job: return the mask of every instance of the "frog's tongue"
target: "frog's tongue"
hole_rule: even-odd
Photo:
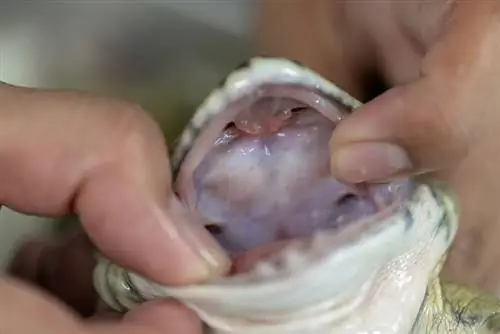
[[[268,96],[258,99],[238,112],[235,116],[213,140],[213,144],[208,150],[193,171],[191,178],[192,187],[188,204],[202,215],[206,221],[213,222],[208,228],[225,249],[234,255],[233,272],[249,271],[258,261],[272,257],[290,245],[290,241],[304,240],[304,245],[320,231],[340,228],[351,222],[376,213],[389,199],[389,194],[370,187],[356,187],[338,182],[329,175],[329,140],[335,127],[334,117],[327,117],[327,112],[319,112],[310,104],[282,96],[278,98]],[[311,101],[318,101],[317,106],[325,106],[316,95],[306,97]]]

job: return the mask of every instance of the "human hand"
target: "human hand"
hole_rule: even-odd
[[[203,227],[192,222],[170,189],[170,168],[163,136],[157,125],[137,107],[121,102],[67,92],[39,91],[0,84],[0,202],[16,211],[45,216],[59,216],[72,212],[77,213],[88,236],[78,233],[60,244],[31,243],[18,254],[11,269],[16,276],[42,287],[44,292],[12,278],[0,280],[0,332],[8,334],[37,332],[46,333],[124,333],[179,333],[194,334],[202,332],[199,320],[187,310],[170,301],[147,303],[119,319],[101,318],[94,314],[97,297],[92,289],[93,249],[88,239],[103,253],[119,264],[164,284],[186,284],[203,280],[226,270],[228,260]],[[81,316],[97,316],[91,321],[84,321]],[[79,314],[66,306],[73,306]],[[66,305],[56,300],[60,298]]]
[[[498,131],[500,124],[500,93],[500,64],[497,60],[500,50],[500,4],[495,1],[338,1],[318,0],[313,2],[296,0],[285,9],[276,2],[262,2],[261,21],[261,46],[265,53],[294,58],[319,71],[362,100],[370,101],[339,125],[331,139],[333,175],[350,182],[381,181],[404,175],[429,173],[448,182],[459,196],[461,207],[461,226],[444,271],[444,275],[464,283],[473,284],[493,293],[500,294],[500,270],[496,264],[500,251],[496,238],[500,230],[500,211],[496,202],[500,195],[500,143]],[[378,83],[389,89],[374,99],[373,83]]]

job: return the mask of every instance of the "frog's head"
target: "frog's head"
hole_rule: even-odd
[[[253,321],[256,333],[266,333],[257,323],[273,326],[292,326],[299,333],[305,333],[297,323],[314,315],[317,327],[323,322],[341,322],[369,304],[377,305],[378,312],[390,313],[385,299],[407,300],[406,306],[417,312],[425,291],[426,282],[451,243],[456,229],[456,209],[442,186],[404,179],[379,185],[349,185],[337,181],[329,174],[329,140],[338,123],[361,104],[356,100],[322,77],[297,63],[282,59],[255,58],[230,74],[221,86],[211,94],[198,110],[181,137],[173,158],[176,193],[188,208],[199,216],[213,235],[233,257],[234,265],[230,274],[203,284],[185,287],[160,288],[136,276],[132,277],[134,284],[152,297],[166,292],[192,306],[212,327],[249,329],[248,323]]]

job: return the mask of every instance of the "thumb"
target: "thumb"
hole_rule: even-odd
[[[334,132],[330,143],[332,172],[335,177],[348,182],[370,182],[385,181],[410,174],[416,174],[444,169],[464,157],[470,144],[466,116],[458,106],[459,102],[452,85],[441,83],[434,79],[426,78],[410,85],[393,88],[354,112],[341,122]]]

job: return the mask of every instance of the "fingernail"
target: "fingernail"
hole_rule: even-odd
[[[225,274],[230,269],[230,259],[224,250],[205,228],[201,218],[191,212],[174,197],[170,202],[168,213],[169,217],[176,226],[181,238],[187,243],[194,254],[203,264],[208,274],[203,276],[211,277]]]
[[[346,145],[333,150],[331,158],[331,166],[332,172],[335,176],[348,182],[358,183],[361,182],[380,181],[387,180],[404,171],[411,169],[412,165],[410,160],[405,150],[401,147],[395,144],[380,142],[366,142]]]

